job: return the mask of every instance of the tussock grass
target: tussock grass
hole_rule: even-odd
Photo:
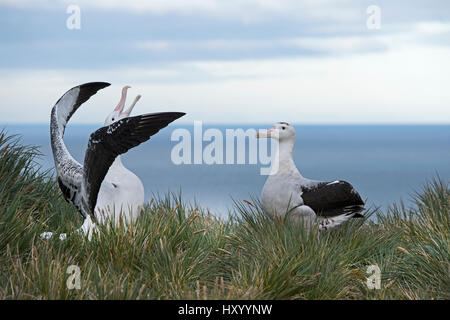
[[[126,227],[101,226],[99,235],[90,242],[74,233],[65,241],[40,239],[39,234],[44,231],[72,232],[83,223],[72,206],[65,202],[52,176],[40,170],[35,160],[39,155],[37,148],[20,145],[19,138],[0,132],[0,299],[450,299],[450,191],[448,183],[439,178],[425,184],[424,189],[414,195],[415,205],[411,208],[394,204],[388,212],[368,211],[365,219],[355,219],[338,230],[318,235],[317,230],[307,232],[284,221],[273,220],[265,215],[257,199],[235,201],[235,212],[229,220],[217,219],[207,211],[184,203],[179,195],[171,194],[154,198],[134,225]],[[382,272],[380,290],[370,290],[366,284],[368,265],[378,264]],[[70,290],[67,286],[67,267],[77,265],[81,272],[81,288]]]

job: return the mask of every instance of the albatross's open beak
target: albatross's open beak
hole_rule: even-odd
[[[118,111],[121,116],[123,116],[128,117],[133,109],[135,105],[139,100],[141,97],[141,95],[136,96],[135,100],[133,102],[130,106],[126,111],[123,110],[125,105],[127,94],[127,90],[132,87],[128,86],[125,86],[122,90],[122,95],[118,105],[117,106],[114,110],[114,111]]]

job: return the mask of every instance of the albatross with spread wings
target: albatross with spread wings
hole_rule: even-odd
[[[83,165],[77,162],[71,155],[64,144],[63,137],[67,123],[77,109],[99,90],[111,85],[104,82],[93,82],[80,85],[69,90],[58,100],[51,112],[51,143],[56,170],[58,184],[66,200],[75,206],[85,219],[81,230],[90,235],[93,225],[92,221],[104,221],[105,216],[112,216],[111,208],[118,203],[121,207],[115,209],[127,214],[130,221],[138,212],[132,212],[140,209],[137,202],[143,202],[143,187],[139,179],[122,165],[119,155],[125,153],[130,149],[146,141],[153,135],[173,121],[186,114],[179,112],[169,112],[151,113],[132,117],[128,116],[140,96],[138,96],[127,111],[123,111],[128,86],[123,88],[121,101],[110,116],[106,119],[105,126],[93,132],[90,137]],[[45,233],[44,237],[51,237],[51,233]],[[128,204],[130,208],[123,208]]]

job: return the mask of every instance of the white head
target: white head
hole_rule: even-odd
[[[118,105],[117,106],[112,113],[108,115],[105,121],[104,125],[106,126],[110,125],[115,122],[124,118],[128,117],[130,114],[135,105],[141,97],[141,95],[137,96],[134,101],[126,111],[124,111],[124,108],[128,89],[132,87],[128,86],[125,86],[122,90],[122,95]]]
[[[286,122],[278,122],[271,128],[267,130],[259,130],[256,135],[256,138],[271,138],[276,140],[280,142],[289,141],[294,142],[295,140],[295,131],[293,127]]]

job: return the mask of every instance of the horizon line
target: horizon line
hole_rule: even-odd
[[[308,123],[296,122],[289,122],[293,125],[312,126],[450,126],[450,122],[446,123],[424,122],[397,123],[383,122],[365,122],[357,123],[353,122],[347,123],[319,122]],[[207,122],[200,120],[195,120],[188,122],[178,122],[171,125],[193,125],[193,121],[201,121],[208,126],[213,125],[220,125],[218,126],[227,125],[269,125],[277,122]],[[49,125],[49,122],[0,122],[0,127],[11,125],[20,125],[24,126],[41,125]],[[83,123],[79,123],[75,122],[67,125],[69,126],[73,125],[80,126],[98,126],[101,122]]]

